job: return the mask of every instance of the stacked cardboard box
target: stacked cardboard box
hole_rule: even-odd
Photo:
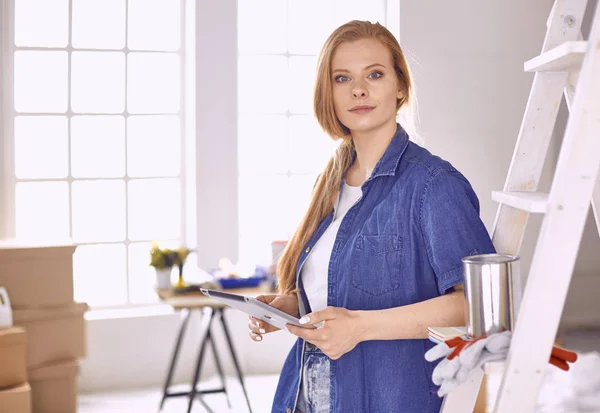
[[[31,389],[27,381],[26,358],[26,330],[17,326],[8,328],[0,329],[0,413],[31,413]]]
[[[78,359],[85,357],[86,351],[86,338],[84,314],[87,309],[87,304],[73,302],[73,261],[74,246],[59,246],[47,247],[25,246],[4,240],[0,245],[0,285],[7,289],[13,311],[13,324],[26,330],[27,338],[25,345],[25,362],[28,384],[31,388],[31,408],[33,413],[75,413],[77,409],[77,393]],[[12,409],[10,413],[21,413],[21,410]]]

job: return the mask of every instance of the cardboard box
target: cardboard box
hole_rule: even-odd
[[[71,360],[46,366],[30,371],[31,396],[33,412],[38,413],[76,413],[77,409],[77,377],[79,374],[79,365],[75,360]]]
[[[56,309],[43,309],[15,310],[13,314],[14,324],[25,327],[27,331],[27,366],[29,370],[60,360],[67,360],[85,357],[86,353],[86,332],[84,314],[88,307],[86,303],[73,303],[69,306]]]
[[[58,307],[68,305],[73,302],[73,254],[76,246],[62,246],[42,247],[20,245],[9,241],[0,241],[0,284],[7,289],[13,309],[33,307]]]
[[[21,385],[27,381],[26,358],[26,332],[24,328],[18,327],[12,327],[5,329],[0,329],[0,390],[6,388],[13,387]]]
[[[23,385],[0,391],[0,413],[31,413],[31,389],[28,383],[21,384]]]

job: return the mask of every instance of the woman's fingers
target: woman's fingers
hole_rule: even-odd
[[[254,320],[251,319],[248,324],[249,329],[253,332],[259,334],[265,334],[266,332],[262,326]]]
[[[251,332],[250,335],[251,339],[257,342],[258,342],[262,341],[262,335]]]
[[[248,327],[252,333],[253,332],[258,333],[258,328],[254,321],[250,320],[248,323]]]
[[[250,323],[254,323],[255,324],[257,328],[255,332],[262,334],[275,331],[273,327],[266,323],[261,320],[257,319],[254,317],[250,316]]]
[[[261,325],[260,321],[253,317],[249,317],[249,321],[248,326],[250,330],[249,334],[251,339],[258,342],[262,341],[263,337],[262,336],[265,332],[264,328]]]
[[[258,342],[262,341],[262,336],[260,332],[260,328],[258,324],[256,319],[253,317],[249,317],[249,321],[248,326],[250,330],[249,335],[252,340]]]

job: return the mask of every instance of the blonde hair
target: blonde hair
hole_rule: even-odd
[[[404,93],[402,98],[397,100],[397,110],[408,109],[408,119],[412,118],[410,111],[414,97],[412,77],[403,52],[397,40],[389,30],[378,23],[371,23],[367,21],[351,21],[337,28],[326,41],[321,51],[318,61],[316,82],[314,94],[314,113],[321,127],[335,140],[342,140],[338,147],[334,156],[330,159],[315,185],[309,206],[296,231],[284,250],[277,267],[279,290],[281,294],[289,294],[296,291],[296,266],[304,247],[322,220],[332,211],[336,201],[342,179],[353,159],[354,145],[349,129],[342,124],[335,114],[333,99],[333,88],[331,76],[331,65],[333,54],[340,44],[367,38],[377,39],[390,50],[399,85]]]

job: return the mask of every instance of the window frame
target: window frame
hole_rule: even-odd
[[[125,43],[122,49],[98,49],[76,48],[72,47],[72,20],[73,0],[68,0],[68,43],[66,47],[20,47],[15,45],[15,0],[0,0],[0,84],[2,91],[0,102],[0,158],[2,162],[0,170],[0,240],[16,240],[16,183],[21,182],[66,182],[70,185],[69,196],[69,231],[71,238],[73,233],[72,216],[72,182],[79,180],[96,180],[105,178],[73,178],[69,167],[69,176],[63,179],[17,179],[15,171],[15,147],[14,120],[18,115],[35,116],[46,115],[67,117],[69,125],[73,116],[85,116],[91,113],[74,113],[71,108],[71,90],[72,84],[71,61],[73,52],[88,51],[101,53],[106,52],[122,52],[125,56],[125,96],[127,96],[127,66],[129,53],[162,53],[154,50],[130,50],[127,45],[129,1],[123,0],[126,12],[125,27]],[[21,113],[16,111],[14,105],[14,53],[20,50],[59,50],[68,52],[68,107],[65,113]],[[179,117],[180,133],[180,173],[168,179],[178,179],[180,190],[180,219],[179,235],[176,241],[193,249],[195,237],[188,224],[191,214],[190,192],[185,189],[194,183],[194,158],[186,155],[190,142],[190,131],[187,114],[189,105],[187,83],[190,69],[186,67],[188,44],[187,39],[189,18],[187,10],[193,0],[177,0],[180,4],[180,44],[178,50],[161,52],[179,55],[179,111],[171,114],[158,113],[154,115],[171,115]],[[129,261],[129,244],[151,241],[130,240],[128,234],[123,241],[71,242],[72,245],[125,245],[126,301],[119,304],[93,306],[96,310],[155,306],[160,301],[145,303],[134,303],[131,299],[131,293]],[[126,235],[129,221],[127,186],[131,180],[158,179],[167,178],[162,176],[130,178],[125,170],[123,178],[107,178],[124,182],[126,186],[125,221]],[[124,112],[118,114],[94,113],[93,116],[102,115],[124,116],[126,129],[128,116],[139,116],[135,114],[130,114],[125,106]],[[69,131],[69,162],[71,162],[71,137]]]
[[[2,127],[1,157],[2,163],[0,186],[0,230],[0,239],[11,239],[15,237],[15,193],[14,188],[16,181],[14,175],[14,122],[9,122],[8,119],[14,119],[15,111],[13,101],[14,78],[13,71],[13,57],[11,45],[14,45],[14,19],[8,17],[14,15],[14,0],[0,0],[0,20],[2,24],[0,34],[0,50],[2,59],[1,63],[0,80],[2,88],[2,98],[0,102],[0,123]]]

